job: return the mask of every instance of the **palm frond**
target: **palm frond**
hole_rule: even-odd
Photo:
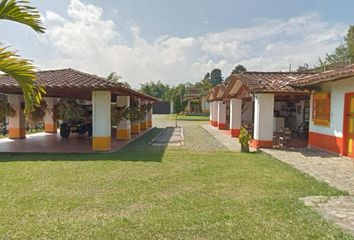
[[[39,33],[44,33],[45,28],[42,25],[41,17],[40,16],[39,12],[36,8],[29,5],[29,1],[27,0],[15,1],[17,0],[0,0],[0,19],[4,19],[17,22],[23,24],[24,24],[30,27],[35,31]]]
[[[36,76],[33,65],[30,61],[25,59],[21,59],[14,51],[7,50],[7,47],[0,47],[0,72],[7,74],[16,80],[22,89],[25,102],[25,111],[27,112],[33,110],[35,106],[39,105],[42,99],[42,93],[45,93],[44,89],[36,83]]]

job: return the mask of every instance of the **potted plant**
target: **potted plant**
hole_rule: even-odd
[[[250,150],[249,149],[249,142],[250,142],[252,138],[250,133],[248,132],[246,128],[242,127],[240,131],[239,138],[239,142],[241,145],[241,152],[247,152],[247,154]]]

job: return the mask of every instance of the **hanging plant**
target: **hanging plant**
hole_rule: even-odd
[[[27,121],[31,124],[36,124],[43,121],[46,113],[47,107],[47,103],[44,101],[43,100],[39,106],[35,106],[31,112],[27,112],[26,115]]]
[[[87,110],[84,105],[83,101],[81,101],[74,99],[62,99],[54,106],[53,111],[53,116],[54,120],[56,120],[60,119],[64,122],[74,121],[75,122],[81,121],[86,118],[89,114]]]
[[[0,117],[1,119],[7,117],[14,117],[16,113],[16,112],[12,106],[6,101],[0,101]]]
[[[112,124],[118,126],[119,124],[123,119],[128,120],[130,116],[130,107],[125,106],[123,107],[119,107],[116,105],[112,105],[111,108],[111,120]]]

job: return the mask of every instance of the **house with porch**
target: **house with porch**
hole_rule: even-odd
[[[123,119],[112,134],[111,113],[111,105],[115,104],[119,107],[129,107],[132,100],[138,102],[138,106],[149,104],[157,101],[157,99],[129,88],[120,83],[115,82],[111,82],[104,78],[72,69],[60,69],[56,70],[40,71],[36,73],[37,81],[45,90],[43,98],[47,105],[44,121],[44,130],[46,134],[36,139],[29,137],[26,141],[24,106],[24,99],[21,88],[17,82],[11,77],[7,75],[0,75],[0,93],[5,94],[8,101],[14,109],[17,114],[8,118],[8,124],[9,140],[0,145],[6,151],[12,151],[13,146],[17,146],[15,151],[46,151],[46,149],[51,143],[57,150],[61,145],[61,150],[69,152],[73,145],[77,145],[74,151],[81,151],[80,147],[88,146],[83,150],[92,151],[108,151],[113,150],[119,145],[117,141],[112,140],[128,141],[132,138],[132,134],[139,134],[143,130],[152,127],[152,110],[146,111],[143,119],[138,122],[130,122],[130,120]],[[62,141],[57,138],[57,122],[53,116],[53,110],[56,103],[60,98],[83,100],[92,106],[92,140],[86,138],[82,138],[78,140],[70,139],[66,141]]]
[[[286,144],[290,147],[310,147],[317,148],[347,156],[352,156],[353,151],[354,123],[354,64],[346,67],[321,73],[302,72],[248,72],[230,75],[230,80],[224,90],[217,86],[211,90],[209,95],[210,107],[210,123],[222,130],[224,125],[228,125],[229,133],[234,137],[238,137],[241,127],[246,127],[253,137],[251,144],[252,148],[269,148]],[[227,111],[229,105],[229,122]]]

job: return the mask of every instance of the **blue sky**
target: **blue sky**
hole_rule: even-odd
[[[287,70],[290,63],[295,66],[306,62],[312,65],[317,63],[318,58],[331,51],[342,42],[347,29],[353,19],[354,0],[300,0],[294,1],[282,0],[255,1],[221,0],[217,1],[205,0],[181,0],[177,1],[149,0],[121,0],[117,1],[81,0],[32,0],[33,5],[37,6],[41,12],[47,32],[41,37],[22,26],[7,22],[0,22],[0,41],[11,45],[13,49],[18,49],[20,54],[33,60],[40,69],[59,68],[70,67],[104,76],[114,70],[135,87],[144,82],[161,80],[170,84],[176,84],[180,82],[196,82],[208,71],[216,67],[221,68],[225,77],[237,63],[241,63],[251,70]]]

